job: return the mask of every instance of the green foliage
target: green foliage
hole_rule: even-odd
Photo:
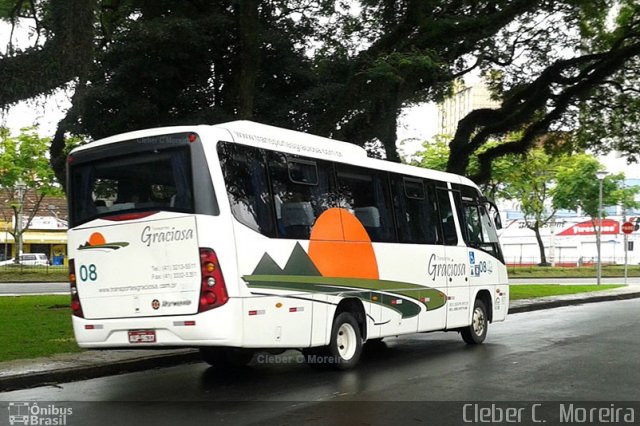
[[[101,50],[97,51],[95,67],[88,76],[89,82],[74,105],[70,131],[98,138],[129,130],[170,125],[211,123],[246,118],[286,127],[295,127],[304,122],[301,93],[309,89],[313,68],[302,47],[311,33],[306,18],[296,22],[273,4],[262,2],[258,15],[252,18],[244,9],[250,2],[158,2],[124,2],[116,9],[105,13],[109,18],[109,39]]]
[[[31,189],[42,195],[61,195],[60,187],[57,183],[46,156],[51,138],[42,138],[38,135],[36,127],[22,128],[21,133],[13,138],[7,128],[0,128],[0,187],[14,192],[18,182],[24,182],[27,188]]]
[[[9,20],[14,17],[21,16],[25,13],[28,12],[32,2],[28,0],[16,1],[18,0],[0,0],[0,20]]]
[[[505,160],[512,159],[517,161],[506,161],[501,171],[496,174],[496,178],[501,175],[503,184],[499,194],[504,199],[518,200],[528,226],[543,226],[553,215],[554,211],[549,211],[548,206],[553,195],[552,183],[555,181],[558,167],[568,161],[568,157],[564,155],[558,155],[554,156],[546,153],[544,149],[538,147],[521,156],[510,156],[501,158]]]
[[[48,195],[62,195],[62,191],[56,180],[52,169],[46,156],[50,141],[50,138],[40,138],[35,127],[23,128],[18,136],[12,137],[8,129],[0,127],[0,188],[3,192],[9,209],[2,209],[4,222],[13,222],[12,227],[7,231],[12,235],[19,246],[24,232],[29,229],[32,219],[37,213],[43,198]],[[18,226],[20,216],[26,223]],[[23,184],[26,190],[22,190]]]
[[[638,88],[640,84],[640,56],[637,52],[626,64],[615,72],[601,84],[594,87],[581,100],[576,118],[580,124],[575,133],[575,140],[579,146],[601,153],[617,150],[626,154],[630,162],[637,162],[640,158],[640,98]],[[599,5],[605,1],[601,0],[585,7],[586,15],[583,20],[583,49],[590,52],[608,49],[625,44],[638,43],[640,23],[640,3],[636,0],[620,0],[606,8]]]
[[[414,155],[418,158],[410,163],[413,165],[441,171],[446,171],[449,154],[449,149],[447,141],[448,137],[445,135],[436,135],[434,141],[425,141],[422,145],[424,149],[418,152]]]
[[[620,105],[638,112],[633,91],[594,90],[637,80],[639,66],[629,63],[639,38],[637,0],[497,0],[465,2],[454,0],[245,0],[198,1],[140,0],[0,0],[0,18],[25,16],[33,25],[39,43],[30,47],[8,51],[0,60],[0,106],[10,105],[22,99],[48,93],[71,82],[76,86],[72,107],[61,123],[51,151],[58,176],[63,175],[64,134],[82,134],[94,139],[134,129],[179,124],[195,124],[247,119],[351,141],[364,146],[383,146],[388,159],[398,160],[396,149],[397,118],[401,109],[414,103],[443,99],[457,78],[476,68],[493,77],[492,85],[505,99],[504,111],[469,122],[454,149],[447,169],[456,172],[473,172],[479,182],[488,183],[487,162],[507,153],[523,153],[531,148],[534,139],[577,109],[571,107],[595,95],[597,101],[611,100],[609,112],[590,103],[583,104],[584,117],[600,117],[592,123],[583,118],[584,143],[633,148],[639,138],[621,137],[640,121],[634,112],[619,112]],[[482,144],[523,128],[525,124],[528,131],[523,133],[524,143],[486,150]],[[590,59],[566,60],[570,50],[585,52]],[[476,165],[470,165],[468,159],[481,154]],[[605,134],[604,129],[615,138],[589,138]],[[597,64],[591,54],[601,55]]]
[[[599,182],[595,175],[597,171],[603,170],[603,166],[595,157],[585,154],[572,155],[571,161],[566,162],[558,167],[557,180],[554,192],[553,204],[555,208],[574,210],[580,209],[594,220],[598,218],[599,200]],[[634,195],[640,192],[640,187],[623,187],[624,173],[607,175],[602,182],[603,194],[603,206],[620,205],[630,208],[639,206],[634,200]]]

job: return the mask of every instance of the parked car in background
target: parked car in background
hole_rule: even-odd
[[[23,253],[20,257],[20,264],[28,266],[47,266],[50,264],[47,255],[43,253]],[[14,258],[0,262],[0,266],[5,265],[9,265],[15,263],[15,259]]]

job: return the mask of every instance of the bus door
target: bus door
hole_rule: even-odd
[[[459,194],[456,200],[456,206],[462,221],[461,230],[468,249],[468,254],[470,273],[470,284],[472,288],[493,286],[505,280],[500,277],[500,262],[502,262],[502,255],[495,226],[491,219],[483,196],[474,188],[461,185]]]
[[[398,244],[390,245],[390,251],[387,256],[394,259],[394,278],[406,283],[421,284],[421,287],[406,289],[403,294],[421,302],[424,306],[424,311],[418,316],[417,331],[442,330],[446,323],[446,288],[446,277],[439,273],[438,265],[445,260],[445,247],[441,244],[442,232],[439,222],[438,208],[434,182],[419,178],[393,174],[390,177],[397,230]]]
[[[447,289],[447,328],[453,328],[468,325],[469,312],[471,308],[469,280],[469,254],[468,249],[462,237],[459,216],[454,208],[454,198],[459,196],[457,192],[445,187],[438,187],[437,194],[445,254],[445,262],[441,272],[446,277]]]

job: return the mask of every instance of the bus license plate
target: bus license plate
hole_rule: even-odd
[[[156,330],[133,330],[128,332],[129,343],[135,344],[140,343],[156,343]]]

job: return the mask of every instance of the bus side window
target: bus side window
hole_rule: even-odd
[[[478,207],[475,205],[469,205],[465,204],[463,209],[464,213],[464,223],[466,227],[466,234],[468,239],[468,243],[473,246],[477,246],[483,242],[482,227],[478,210]]]
[[[348,210],[362,223],[372,242],[396,242],[395,226],[393,221],[392,206],[390,201],[387,174],[379,171],[337,164],[336,168],[338,188],[339,206]]]
[[[277,235],[282,238],[303,239],[308,239],[316,220],[324,211],[333,206],[332,197],[331,169],[329,163],[276,152],[268,151],[268,168],[274,202]]]
[[[263,152],[256,148],[222,142],[217,146],[224,176],[225,184],[233,215],[239,222],[260,233],[267,236],[273,236],[275,233],[273,225],[273,215],[267,182],[268,182]]]
[[[399,175],[392,175],[391,181],[392,185],[393,201],[396,217],[399,241],[403,243],[424,244],[434,244],[438,242],[439,227],[437,221],[437,208],[432,185],[425,185],[424,179],[404,177]]]
[[[449,196],[449,192],[447,189],[437,188],[436,191],[440,215],[440,219],[442,226],[444,244],[449,245],[457,245],[458,241],[455,225],[454,215]]]

